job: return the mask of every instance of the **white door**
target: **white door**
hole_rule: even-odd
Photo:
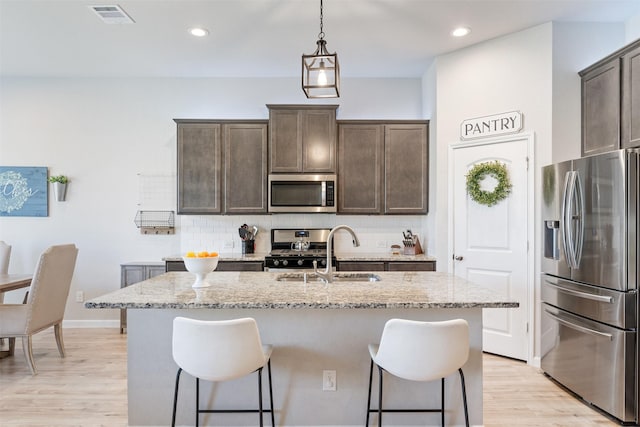
[[[487,143],[453,146],[452,209],[453,252],[452,257],[454,274],[476,283],[493,289],[519,302],[519,308],[483,310],[483,351],[527,361],[529,339],[527,326],[529,289],[528,222],[534,218],[529,205],[528,158],[530,137],[515,136]],[[466,175],[475,164],[496,161],[505,163],[512,186],[511,192],[505,199],[490,207],[476,202],[467,194]],[[487,174],[480,184],[482,191],[492,191],[498,181]]]

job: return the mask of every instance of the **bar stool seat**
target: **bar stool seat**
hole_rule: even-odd
[[[467,362],[469,350],[469,324],[463,319],[435,322],[424,322],[400,319],[391,319],[385,324],[379,344],[369,344],[369,351],[371,359],[366,425],[369,426],[370,413],[374,412],[378,413],[378,426],[382,426],[382,412],[441,412],[441,426],[445,426],[444,378],[456,371],[460,374],[466,426],[469,426],[467,403],[464,377],[461,367]],[[406,380],[426,382],[441,379],[441,407],[437,409],[382,409],[383,385],[383,371]],[[371,395],[374,363],[378,368],[379,377],[378,409],[371,409]]]
[[[263,412],[271,413],[271,425],[275,426],[274,420],[270,357],[272,352],[272,345],[262,345],[257,325],[253,318],[246,318],[218,321],[205,321],[180,317],[176,317],[173,322],[172,354],[178,368],[176,378],[172,419],[172,426],[175,426],[179,384],[180,377],[183,370],[196,379],[196,416],[195,425],[199,426],[199,414],[204,413],[259,413],[259,425],[263,427]],[[255,371],[258,375],[258,409],[200,409],[199,397],[200,379],[215,382],[228,381],[249,375]],[[262,371],[265,365],[268,369],[270,409],[263,409],[262,394]]]

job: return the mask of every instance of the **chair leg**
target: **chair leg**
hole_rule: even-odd
[[[55,325],[54,326],[55,338],[60,356],[64,358],[66,355],[63,341],[62,330],[62,325],[63,324],[59,323]]]
[[[177,372],[175,384],[175,388],[174,397],[173,407],[172,420],[171,427],[175,427],[176,414],[177,408],[177,403],[179,384],[180,376],[183,368],[179,368]]]
[[[463,398],[463,402],[465,415],[465,426],[469,427],[469,420],[467,403],[466,392],[464,377],[464,376],[463,372],[461,368],[458,369],[460,375]]]
[[[27,335],[22,337],[22,341],[24,354],[28,365],[31,371],[32,375],[38,374],[34,362],[33,358],[32,345],[32,339],[31,335]]]
[[[9,346],[9,354],[10,356],[14,355],[15,351],[15,337],[10,337],[12,338],[8,338]]]
[[[273,398],[272,387],[271,367],[270,360],[269,360],[267,365],[268,369],[269,392],[270,400],[271,415],[271,419],[272,427],[275,427]]]
[[[378,413],[378,427],[382,427],[382,404],[383,382],[383,373],[382,369],[379,365],[378,367],[379,373],[379,392]]]
[[[259,412],[259,427],[263,427],[263,412],[262,391],[262,374],[263,368],[259,368],[257,372],[258,376],[258,382]]]
[[[366,422],[365,426],[369,426],[370,411],[371,401],[372,383],[373,369],[373,364],[374,364],[373,360],[371,360],[368,391],[368,400],[366,418]]]

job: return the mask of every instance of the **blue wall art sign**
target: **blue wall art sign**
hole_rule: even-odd
[[[48,215],[48,204],[47,167],[8,167],[0,166],[0,216],[20,216],[43,217]]]

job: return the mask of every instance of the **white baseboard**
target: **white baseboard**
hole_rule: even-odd
[[[110,320],[104,319],[106,320],[63,320],[63,328],[119,328],[120,324],[119,320]]]
[[[541,366],[541,357],[537,356],[535,357],[534,357],[531,363],[531,365],[537,368],[540,368]]]

